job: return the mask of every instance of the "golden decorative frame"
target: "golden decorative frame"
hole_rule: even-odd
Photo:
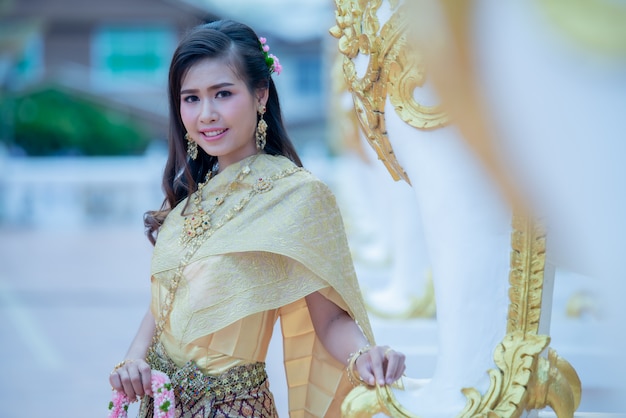
[[[474,388],[464,388],[460,391],[467,397],[467,405],[456,418],[484,417],[489,418],[508,417],[515,418],[520,417],[524,411],[541,409],[550,406],[558,417],[573,417],[581,398],[581,383],[573,367],[549,347],[550,337],[538,333],[543,287],[545,260],[545,232],[526,217],[514,217],[513,224],[509,298],[510,299],[506,337],[495,349],[494,362],[498,368],[489,370],[490,385],[484,395]],[[378,413],[400,418],[419,418],[399,404],[389,386],[372,388],[361,385],[349,393],[342,407],[342,417],[347,418],[368,418]],[[541,354],[547,349],[547,357]]]
[[[551,407],[559,417],[572,417],[580,402],[581,390],[580,380],[572,366],[549,347],[550,337],[538,333],[543,291],[545,260],[545,232],[526,216],[514,216],[513,225],[507,334],[495,350],[494,361],[497,368],[487,371],[491,384],[484,394],[473,388],[461,389],[468,402],[458,417],[520,417],[524,411]],[[377,15],[383,0],[336,0],[336,25],[329,32],[339,40],[339,50],[344,56],[343,70],[348,87],[352,94],[359,121],[369,142],[394,178],[411,181],[398,162],[389,141],[385,121],[385,103],[388,98],[402,120],[417,129],[436,129],[449,124],[449,118],[439,106],[422,106],[413,99],[413,91],[424,83],[424,65],[421,59],[407,47],[405,31],[407,27],[407,14],[397,0],[387,1],[393,14],[381,28]],[[398,403],[389,386],[372,388],[359,386],[350,393],[343,404],[342,413],[345,418],[360,418],[382,413],[395,417],[418,418]],[[358,55],[369,56],[368,66],[362,77],[358,76],[355,60]]]
[[[344,54],[343,69],[348,88],[352,93],[355,107],[360,124],[368,141],[395,180],[403,179],[410,184],[408,176],[397,160],[387,134],[385,118],[385,101],[389,99],[401,119],[413,127],[426,130],[439,128],[449,123],[448,117],[439,106],[427,106],[417,103],[413,97],[413,91],[425,83],[425,69],[422,61],[407,45],[405,33],[407,22],[403,17],[403,7],[398,5],[398,0],[388,1],[394,14],[381,28],[376,13],[384,1],[349,0],[345,1],[337,0],[336,25],[329,32],[339,40],[339,51]],[[354,59],[359,55],[369,56],[368,66],[363,76],[359,77]]]

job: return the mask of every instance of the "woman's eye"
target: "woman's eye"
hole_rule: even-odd
[[[217,98],[221,98],[230,96],[232,93],[229,91],[224,91],[226,90],[217,92],[216,97]]]
[[[187,103],[191,103],[199,100],[197,96],[190,95],[192,96],[189,96],[183,97],[183,101]]]

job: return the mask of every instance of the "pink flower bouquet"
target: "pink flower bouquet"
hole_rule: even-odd
[[[165,373],[155,370],[151,371],[151,383],[154,400],[154,418],[174,418],[175,405],[175,401],[173,388],[169,378]],[[124,392],[113,390],[113,396],[109,406],[109,414],[108,418],[127,418],[130,400]]]

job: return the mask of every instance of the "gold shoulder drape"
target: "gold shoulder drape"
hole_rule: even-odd
[[[211,334],[243,318],[277,308],[281,316],[285,365],[289,394],[289,410],[292,417],[340,417],[340,403],[351,387],[345,375],[345,367],[329,354],[315,335],[304,297],[315,291],[320,291],[354,318],[372,345],[374,340],[361,295],[348,246],[342,219],[334,197],[327,186],[304,169],[277,180],[265,191],[254,196],[237,215],[220,228],[201,246],[186,267],[164,333],[170,333],[183,345],[202,336]],[[231,181],[251,159],[228,166],[204,188],[204,200],[208,202],[228,187],[234,187],[234,191],[214,213],[213,218],[218,219],[252,189],[259,179],[267,179],[294,166],[287,158],[262,154],[250,164],[251,173],[238,183],[230,186]],[[183,202],[170,213],[159,233],[152,260],[153,294],[152,310],[155,315],[159,315],[161,302],[182,256],[186,251],[179,241],[183,223]],[[235,260],[240,253],[242,261],[259,259],[244,254],[266,252],[268,261],[280,256],[289,258],[288,268],[271,268],[281,263],[231,263],[227,266],[215,267],[210,273],[211,280],[219,280],[219,294],[196,295],[197,288],[193,288],[195,305],[191,323],[176,324],[177,314],[190,308],[184,305],[190,298],[180,297],[190,291],[188,284],[207,273],[200,266],[212,257],[226,255]]]

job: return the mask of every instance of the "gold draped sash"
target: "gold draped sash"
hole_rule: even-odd
[[[361,327],[370,343],[374,341],[353,266],[341,216],[334,197],[327,186],[306,171],[300,170],[273,183],[251,199],[245,208],[219,229],[199,248],[185,269],[162,337],[162,341],[177,341],[181,348],[199,341],[245,318],[276,309],[280,316],[283,339],[285,366],[289,391],[290,417],[339,417],[341,402],[351,387],[344,373],[344,367],[327,352],[315,334],[304,297],[318,290],[351,315]],[[168,216],[159,233],[152,260],[152,311],[157,315],[178,265],[186,250],[179,241],[184,219],[181,215],[185,202],[181,202]],[[203,200],[209,202],[229,187],[235,190],[213,214],[217,220],[252,189],[259,179],[267,179],[294,166],[292,162],[283,157],[260,155],[250,167],[252,172],[231,187],[232,181],[250,159],[229,166],[207,184],[203,192]],[[264,357],[263,348],[255,348],[257,357]]]

